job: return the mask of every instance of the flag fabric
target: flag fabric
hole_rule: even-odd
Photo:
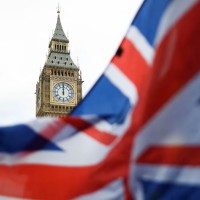
[[[146,0],[143,4],[128,30],[121,44],[106,70],[88,94],[70,116],[59,118],[43,118],[24,124],[0,128],[0,194],[3,199],[17,198],[22,199],[84,199],[88,200],[133,199],[200,199],[200,160],[198,155],[200,148],[200,56],[200,0]]]

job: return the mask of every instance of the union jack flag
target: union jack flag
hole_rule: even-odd
[[[38,119],[28,123],[7,127],[0,128],[0,194],[2,198],[39,199],[75,199],[79,200],[142,199],[200,199],[200,159],[198,154],[200,149],[200,57],[200,0],[146,0],[137,14],[119,48],[104,73],[78,107],[67,117]]]

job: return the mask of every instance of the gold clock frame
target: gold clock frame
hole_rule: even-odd
[[[77,103],[77,95],[76,90],[77,92],[77,86],[76,82],[67,81],[65,80],[66,81],[62,80],[52,80],[50,86],[50,104],[60,105],[64,105],[75,106]],[[74,96],[70,101],[66,102],[60,102],[56,99],[55,98],[53,94],[53,89],[56,84],[61,83],[59,82],[63,82],[68,84],[73,88],[74,92]]]

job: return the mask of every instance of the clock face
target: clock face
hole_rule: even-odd
[[[74,94],[74,90],[73,90],[72,86],[67,83],[64,82],[60,82],[56,84],[53,89],[53,93],[56,100],[60,102],[69,102],[72,98],[73,100]]]

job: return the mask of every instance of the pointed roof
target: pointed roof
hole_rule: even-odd
[[[60,15],[60,11],[58,10],[57,14],[58,12],[58,14],[56,26],[52,39],[53,40],[57,40],[69,43],[69,41],[64,32],[61,24]]]
[[[78,68],[72,60],[70,56],[70,54],[58,52],[51,52],[48,56],[45,64],[49,66],[56,67],[60,67],[74,69],[78,69]]]

